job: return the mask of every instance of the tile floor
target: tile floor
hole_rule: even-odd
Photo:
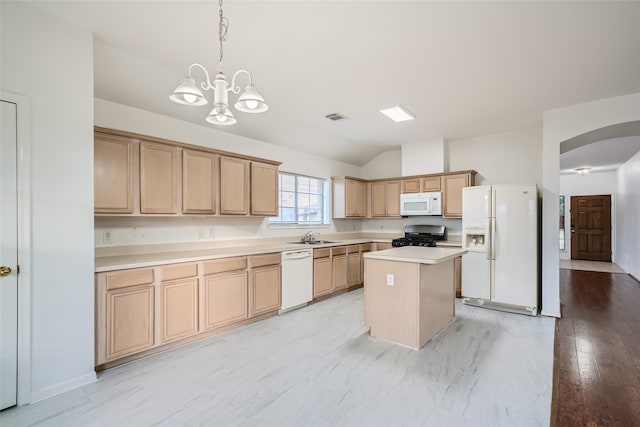
[[[29,406],[10,409],[0,413],[1,427],[22,426],[330,426],[543,426],[549,425],[552,382],[554,319],[520,315],[467,306],[456,300],[456,319],[419,352],[371,338],[363,322],[361,289],[295,311],[103,372],[97,382]]]
[[[610,262],[595,261],[577,260],[560,260],[560,268],[563,269],[591,271],[613,273],[626,273],[617,264]]]

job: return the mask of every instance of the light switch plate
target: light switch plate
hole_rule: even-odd
[[[387,286],[394,286],[394,275],[392,274],[387,274]]]

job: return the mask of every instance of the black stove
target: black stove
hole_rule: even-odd
[[[446,230],[446,226],[422,225],[407,225],[405,228],[405,237],[392,240],[392,247],[414,246],[435,247],[437,241],[445,240]]]

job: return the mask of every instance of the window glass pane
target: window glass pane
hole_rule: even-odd
[[[564,251],[565,250],[565,195],[560,195],[559,198],[559,249]]]
[[[324,189],[326,185],[326,180],[281,172],[279,175],[279,198],[280,204],[279,217],[268,219],[271,222],[306,224],[315,223],[320,224],[324,223],[324,219],[328,217],[328,213],[323,212],[329,206],[324,199]]]

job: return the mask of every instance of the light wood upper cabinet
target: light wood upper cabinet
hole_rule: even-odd
[[[179,212],[179,196],[180,162],[181,148],[169,145],[146,142],[140,142],[140,212],[155,214],[174,214]]]
[[[417,193],[421,191],[421,179],[417,177],[416,178],[404,179],[401,181],[402,185],[401,191],[403,194],[406,193]]]
[[[218,156],[212,153],[194,150],[184,149],[182,156],[182,213],[216,214],[216,190],[218,183],[216,169]]]
[[[442,176],[442,191],[443,193],[442,216],[449,218],[462,218],[462,188],[474,185],[473,184],[473,173],[461,173],[459,174],[448,174]]]
[[[386,216],[391,217],[400,217],[400,181],[386,181]]]
[[[390,181],[375,181],[371,183],[371,217],[400,217],[400,200],[401,180],[392,180]]]
[[[364,217],[366,214],[366,182],[356,179],[345,177],[334,177],[332,180],[333,210],[333,218],[353,218]]]
[[[94,209],[96,213],[133,213],[134,208],[133,201],[133,165],[134,143],[132,139],[96,132],[94,142]]]
[[[436,192],[441,191],[441,176],[434,176],[432,177],[424,177],[420,179],[421,183],[421,192]]]
[[[274,165],[266,164],[255,162],[251,162],[251,214],[265,216],[279,216],[278,207],[278,166]]]
[[[160,313],[161,319],[161,340],[163,343],[192,335],[198,332],[198,280],[196,276],[192,278],[182,279],[162,282],[160,287],[161,297],[161,308]]]
[[[249,196],[250,174],[250,162],[246,160],[222,156],[220,159],[220,214],[245,215],[249,214]]]

